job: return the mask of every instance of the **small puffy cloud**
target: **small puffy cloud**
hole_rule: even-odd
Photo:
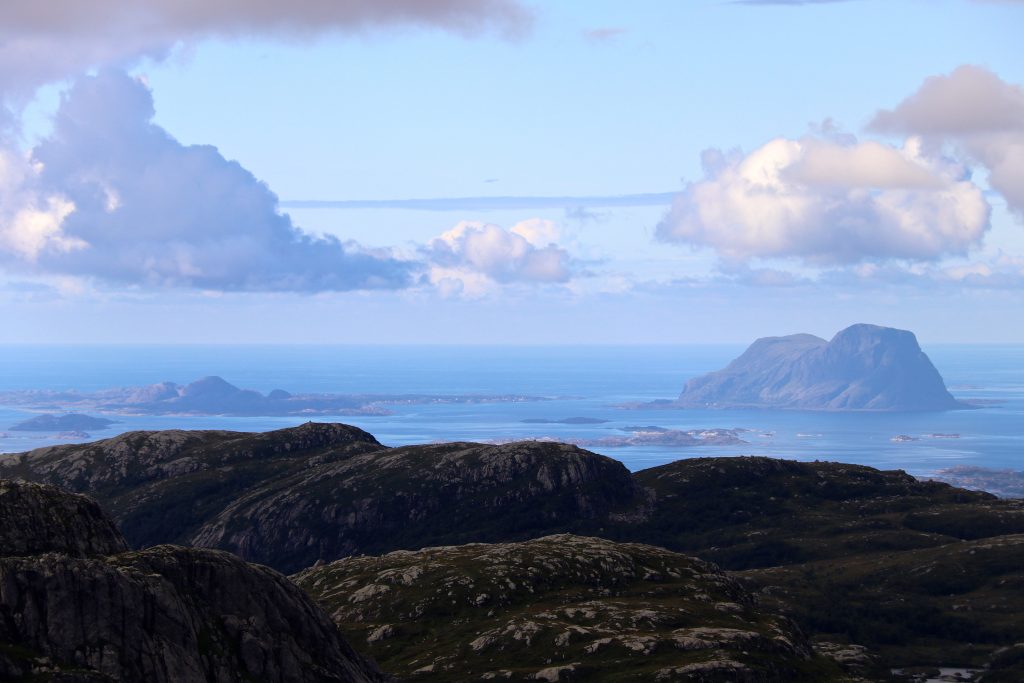
[[[946,159],[924,153],[918,141],[912,138],[901,148],[855,140],[808,137],[800,140],[776,139],[747,155],[709,150],[703,154],[705,179],[686,185],[656,230],[660,240],[713,248],[727,260],[795,257],[816,265],[842,264],[889,258],[934,260],[950,254],[963,254],[980,242],[989,224],[990,209],[980,188],[970,181],[964,168]]]
[[[422,250],[430,265],[429,280],[447,294],[460,293],[473,296],[482,294],[494,284],[525,283],[563,283],[571,278],[569,253],[555,244],[559,236],[558,230],[551,221],[532,219],[517,224],[508,230],[496,225],[465,220],[433,240]]]
[[[412,281],[412,265],[388,256],[370,253],[332,237],[315,237],[295,227],[288,216],[278,212],[276,195],[238,163],[226,160],[213,146],[184,146],[151,121],[154,112],[151,94],[141,83],[116,70],[80,79],[65,96],[55,119],[52,135],[36,147],[30,160],[19,161],[10,151],[0,156],[0,257],[9,266],[44,275],[94,278],[120,284],[245,291],[316,291],[405,287]]]
[[[969,65],[959,67],[950,74],[926,79],[917,91],[891,110],[879,111],[870,126],[875,132],[917,135],[935,144],[950,144],[967,157],[988,168],[990,185],[1003,195],[1012,209],[1024,217],[1024,88],[1004,81],[987,69]]]
[[[288,3],[273,0],[147,0],[138,3],[119,0],[91,0],[87,2],[68,2],[64,0],[15,0],[0,3],[0,90],[30,89],[45,82],[72,76],[94,66],[122,64],[142,56],[162,56],[178,42],[217,36],[230,38],[247,35],[295,38],[339,32],[350,32],[379,27],[417,25],[471,34],[494,29],[506,35],[518,35],[529,28],[532,15],[516,0],[294,0]]]

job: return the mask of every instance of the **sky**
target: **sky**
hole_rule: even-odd
[[[1024,343],[1024,2],[1017,0],[648,1],[390,0],[264,0],[99,2],[69,8],[59,0],[13,0],[0,13],[0,343],[624,344],[746,342],[761,336],[806,332],[828,337],[849,324],[867,322],[914,330],[923,343]]]

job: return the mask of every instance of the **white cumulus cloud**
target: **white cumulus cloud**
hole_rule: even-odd
[[[910,138],[900,149],[870,141],[859,142],[846,135],[842,140],[813,137],[773,140],[747,155],[709,150],[704,153],[705,178],[686,185],[656,230],[660,240],[713,248],[726,259],[739,261],[757,257],[774,258],[796,257],[816,265],[846,264],[881,259],[935,260],[950,254],[963,254],[979,243],[989,225],[990,209],[980,188],[972,182],[962,166],[939,156],[925,153],[918,139]]]
[[[552,221],[532,219],[518,223],[508,230],[493,224],[465,220],[432,240],[422,251],[430,266],[429,280],[447,294],[460,293],[473,296],[482,294],[495,284],[524,283],[560,283],[568,281],[571,276],[569,253],[556,244],[560,233]]]

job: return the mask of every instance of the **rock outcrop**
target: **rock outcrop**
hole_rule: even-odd
[[[389,680],[347,645],[326,615],[289,581],[269,568],[252,566],[224,552],[161,546],[138,552],[124,552],[126,543],[91,500],[37,484],[0,481],[0,680],[55,681],[66,683],[145,681],[153,683],[241,683],[252,680],[313,683],[376,682]]]
[[[760,408],[816,410],[931,411],[967,408],[948,392],[941,377],[911,332],[859,323],[842,330],[829,341],[807,334],[759,339],[724,369],[692,379],[686,385],[674,405],[686,408]]]
[[[745,588],[712,564],[650,546],[569,535],[556,535],[521,543],[479,544],[394,552],[380,557],[352,557],[304,571],[292,578],[320,602],[351,641],[364,643],[383,666],[409,681],[527,680],[556,681],[769,681],[834,680],[839,671],[834,665],[815,657],[805,637],[790,621],[758,606]]]

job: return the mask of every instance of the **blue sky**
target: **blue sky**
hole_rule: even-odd
[[[1024,101],[1023,2],[959,0],[773,3],[685,2],[426,2],[420,15],[370,15],[368,27],[347,16],[322,16],[315,0],[305,0],[286,18],[219,17],[155,8],[142,24],[110,5],[108,21],[89,24],[47,15],[47,1],[5,19],[7,42],[29,46],[4,57],[0,91],[11,113],[2,140],[7,179],[0,183],[0,342],[632,343],[743,342],[762,335],[807,331],[827,336],[856,321],[912,328],[926,342],[1023,342],[1024,333]],[[475,197],[593,197],[676,192],[674,205],[604,206],[594,199],[541,208],[509,201],[495,210],[454,203],[439,211],[380,208],[279,208],[291,200],[386,200]],[[781,169],[768,185],[751,188],[749,174]]]

